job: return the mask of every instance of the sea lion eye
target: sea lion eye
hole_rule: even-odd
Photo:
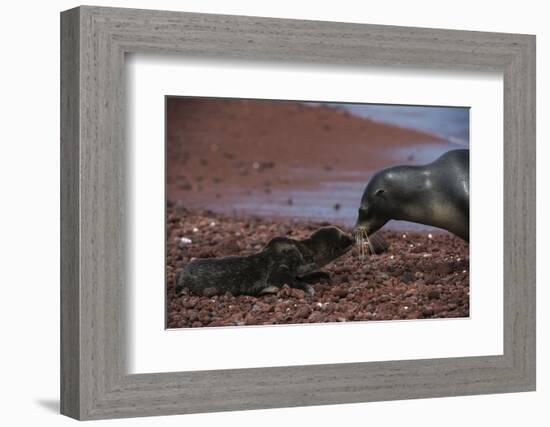
[[[385,190],[383,189],[378,189],[375,193],[376,196],[379,196],[385,192]]]

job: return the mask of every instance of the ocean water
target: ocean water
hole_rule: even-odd
[[[466,107],[424,106],[396,105],[361,104],[346,104],[332,103],[327,105],[337,108],[344,109],[357,116],[371,119],[377,121],[401,127],[414,129],[439,136],[447,140],[451,143],[455,144],[464,148],[469,146],[469,117],[470,109]]]
[[[317,170],[299,169],[299,176],[311,175],[315,185],[283,191],[275,189],[269,194],[258,192],[246,195],[237,189],[224,189],[225,206],[224,211],[239,214],[249,214],[272,217],[320,220],[351,227],[355,224],[361,197],[369,177],[378,170],[349,170],[335,171],[324,180],[319,178]],[[393,147],[386,152],[377,150],[377,154],[383,154],[383,158],[395,158],[395,164],[423,164],[430,163],[442,154],[450,150],[469,147],[469,108],[450,107],[359,104],[331,104],[325,105],[346,110],[355,115],[395,126],[417,130],[440,137],[443,141],[439,143],[417,143],[404,144],[397,150]],[[404,230],[432,230],[433,227],[401,221],[390,221],[384,228]],[[221,205],[215,200],[209,203],[204,206],[218,211]],[[306,103],[313,108],[324,104],[314,103]]]

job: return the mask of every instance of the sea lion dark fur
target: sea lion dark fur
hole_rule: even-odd
[[[175,289],[176,296],[185,288],[198,295],[203,295],[206,289],[213,289],[215,293],[222,294],[229,291],[234,295],[246,294],[251,295],[256,295],[266,291],[273,291],[285,284],[312,293],[312,289],[306,282],[305,277],[312,275],[317,275],[319,269],[350,250],[354,241],[351,237],[336,227],[321,227],[307,239],[299,240],[283,237],[274,238],[258,253],[248,256],[229,256],[216,258],[196,259],[189,262],[176,278]]]
[[[396,166],[385,169],[375,174],[367,185],[362,197],[357,222],[354,228],[354,234],[365,232],[370,235],[378,230],[391,219],[409,221],[437,227],[447,230],[466,241],[469,241],[469,150],[460,149],[447,152],[431,163],[421,166]]]

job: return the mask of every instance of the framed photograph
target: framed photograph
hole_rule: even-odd
[[[362,104],[222,98],[168,97],[166,101],[166,174],[167,186],[166,285],[167,328],[261,325],[380,320],[469,317],[469,115],[469,108],[462,107]],[[451,164],[460,168],[462,175],[447,172]],[[442,233],[436,225],[451,230]],[[446,209],[451,209],[456,215],[448,215]]]
[[[61,13],[61,413],[81,420],[345,403],[535,390],[535,36],[477,32],[82,6]]]

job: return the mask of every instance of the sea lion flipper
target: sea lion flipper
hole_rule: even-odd
[[[309,296],[313,296],[315,293],[314,289],[311,285],[300,280],[296,280],[296,281],[292,287],[298,289],[300,289],[307,293]]]
[[[279,287],[271,285],[272,286],[268,286],[260,291],[259,295],[266,294],[276,294],[280,289]]]
[[[306,292],[308,295],[313,296],[315,292],[312,286],[304,282],[298,278],[292,275],[290,269],[285,265],[281,265],[274,271],[270,275],[268,279],[268,286],[259,293],[267,293],[272,292],[272,289],[277,289],[277,290],[285,284],[292,288],[300,289]]]
[[[286,284],[291,287],[295,287],[297,280],[291,273],[290,269],[285,264],[279,266],[270,273],[266,283],[269,285],[279,287],[279,288]]]
[[[316,283],[320,281],[320,280],[324,280],[328,282],[329,284],[332,283],[331,277],[329,273],[321,271],[316,271],[309,273],[299,277],[299,279],[303,282],[307,284]]]

